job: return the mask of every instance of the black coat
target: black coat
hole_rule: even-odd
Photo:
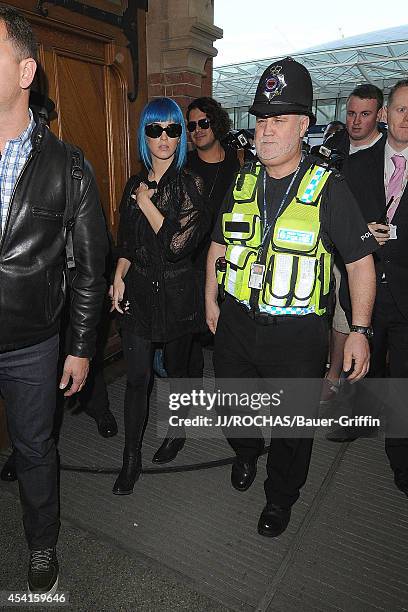
[[[117,255],[130,261],[131,265],[125,277],[125,295],[122,304],[126,314],[120,316],[121,325],[154,342],[167,342],[188,333],[199,331],[203,327],[204,305],[192,259],[197,248],[209,229],[209,221],[204,200],[202,180],[187,169],[177,171],[174,163],[161,179],[152,200],[165,218],[157,236],[131,196],[144,176],[133,176],[128,181],[121,202]]]
[[[383,138],[372,147],[350,156],[345,171],[345,176],[359,204],[364,217],[367,223],[379,220],[384,213],[386,205],[386,199],[384,183],[384,149],[387,138]],[[387,244],[377,250],[374,256],[378,283],[383,273],[385,271],[389,288],[403,314],[408,317],[408,187],[406,187],[392,221],[397,227],[397,240],[389,240]]]

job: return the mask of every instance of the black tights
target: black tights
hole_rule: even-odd
[[[149,340],[141,337],[131,331],[123,330],[122,339],[127,378],[124,407],[125,451],[133,454],[140,450],[147,418],[148,408],[148,393],[152,370],[152,364],[155,345]],[[189,356],[192,338],[192,334],[188,334],[164,344],[165,365],[169,378],[188,378],[188,368]]]

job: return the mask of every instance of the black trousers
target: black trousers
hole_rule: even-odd
[[[228,296],[222,306],[215,337],[214,354],[214,365],[216,378],[312,378],[319,379],[323,378],[328,347],[328,324],[325,318],[314,315],[286,317],[279,316],[274,318],[275,324],[263,325],[251,319],[241,306],[234,300]],[[264,485],[267,502],[287,507],[292,506],[298,498],[300,490],[306,481],[312,449],[313,439],[307,438],[272,438],[267,461],[267,478]],[[260,429],[259,436],[248,438],[229,438],[228,441],[240,459],[253,459],[261,453],[264,447],[264,442]],[[317,381],[311,397],[306,398],[310,405],[318,407],[321,388],[321,383]]]
[[[123,352],[125,361],[127,380],[124,403],[125,448],[130,452],[135,452],[140,449],[148,414],[148,394],[152,371],[152,364],[155,345],[148,339],[143,338],[130,330],[124,328],[122,334]],[[169,378],[188,378],[188,364],[192,338],[192,334],[188,334],[164,344],[164,364]]]
[[[0,354],[0,391],[4,395],[9,435],[16,453],[16,469],[19,485],[25,535],[30,549],[39,549],[55,546],[58,537],[59,525],[58,469],[55,443],[52,435],[56,402],[57,370],[59,339],[56,335],[44,342],[25,348]]]
[[[372,322],[374,334],[372,345],[372,351],[369,377],[384,378],[386,375],[386,363],[387,351],[389,356],[389,374],[391,378],[408,378],[408,320],[399,309],[397,304],[391,293],[387,284],[377,284],[377,293]],[[385,438],[385,448],[392,470],[408,471],[408,438]]]
[[[92,417],[97,417],[103,414],[109,407],[109,401],[107,388],[103,372],[103,365],[91,362],[88,377],[85,385],[81,392],[78,395],[78,400],[82,410]]]
[[[208,330],[197,334],[193,335],[189,359],[189,366],[188,371],[189,377],[199,379],[203,377],[204,365],[204,358],[203,347],[213,346],[213,334]]]
[[[103,372],[104,368],[104,351],[108,338],[112,316],[109,312],[111,305],[110,301],[105,297],[101,319],[97,327],[96,350],[90,365],[86,382],[82,390],[71,398],[70,403],[74,404],[78,402],[81,410],[90,416],[96,418],[102,415],[109,406],[109,401],[108,394]],[[63,311],[61,323],[60,342],[61,349],[59,366],[62,374],[62,370],[69,344],[69,300],[67,300]],[[65,402],[62,394],[57,400],[58,418],[55,426],[57,437],[63,418],[63,414]]]

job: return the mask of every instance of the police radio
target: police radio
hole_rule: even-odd
[[[225,258],[226,257],[220,257],[216,260],[215,264],[216,272],[226,272],[227,268],[227,262]]]
[[[252,150],[252,145],[249,139],[251,137],[245,129],[242,129],[234,133],[230,131],[223,140],[223,144],[231,147],[237,149]]]
[[[215,266],[216,274],[221,273],[225,273],[227,269],[227,262],[225,258],[226,257],[220,257],[215,261]],[[219,290],[219,296],[222,301],[225,297],[225,293],[224,289],[223,284],[219,284],[218,286]]]
[[[334,168],[337,170],[341,170],[343,166],[346,156],[342,151],[335,149],[331,149],[323,145],[321,145],[318,150],[319,151],[315,154],[326,162],[329,168]]]

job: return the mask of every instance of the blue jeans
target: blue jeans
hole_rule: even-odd
[[[58,465],[55,443],[52,435],[56,401],[56,386],[59,340],[58,334],[31,347],[0,353],[0,390],[5,400],[6,413],[10,438],[16,453],[16,469],[19,485],[25,535],[30,549],[39,549],[55,546],[58,537],[59,525]]]

